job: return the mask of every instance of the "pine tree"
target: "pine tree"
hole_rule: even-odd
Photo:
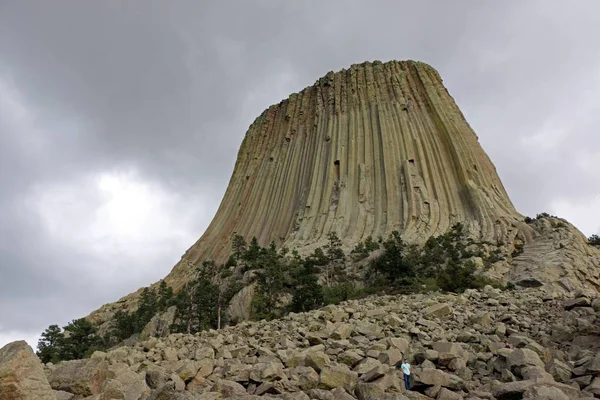
[[[172,288],[168,286],[164,280],[162,280],[159,286],[158,293],[158,302],[157,306],[159,311],[163,311],[167,309],[171,304],[172,299],[174,295]]]
[[[304,312],[321,307],[324,303],[323,288],[318,283],[317,278],[309,273],[305,273],[298,278],[298,285],[294,293],[291,305],[292,312]]]
[[[117,342],[128,338],[136,332],[136,314],[121,310],[118,310],[115,314],[113,318],[113,328],[109,336],[112,338],[116,339]]]
[[[41,335],[37,348],[38,349],[36,353],[43,363],[47,363],[49,362],[56,363],[61,360],[60,355],[61,351],[60,349],[61,341],[64,337],[61,328],[55,324],[49,326]]]
[[[136,312],[136,332],[141,332],[145,326],[155,314],[158,308],[157,303],[157,295],[155,291],[146,287],[144,288],[140,297],[138,308]]]
[[[270,247],[263,252],[260,258],[260,266],[263,268],[257,273],[258,293],[254,301],[255,313],[257,317],[269,319],[275,315],[278,301],[283,292],[285,284],[285,277],[281,255],[277,252],[275,244],[271,243]]]
[[[247,269],[253,269],[257,267],[257,263],[261,256],[263,252],[262,247],[258,243],[257,237],[253,237],[247,249],[242,258],[246,263]]]
[[[325,247],[325,256],[327,257],[326,276],[326,283],[328,287],[334,286],[332,284],[345,282],[346,278],[344,270],[345,255],[341,247],[341,241],[335,232],[330,232],[327,236],[328,241]]]
[[[235,260],[239,262],[243,257],[247,250],[247,245],[246,241],[243,236],[237,234],[233,236],[232,241],[232,255]]]
[[[59,340],[60,344],[60,358],[63,360],[82,359],[90,355],[94,351],[102,348],[102,343],[101,339],[97,334],[97,329],[90,322],[83,318],[73,321],[64,327],[63,338]]]

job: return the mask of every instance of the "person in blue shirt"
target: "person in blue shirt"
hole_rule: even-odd
[[[401,369],[403,374],[404,381],[406,390],[410,390],[410,365],[406,360],[402,360],[401,364],[399,364],[399,369]]]

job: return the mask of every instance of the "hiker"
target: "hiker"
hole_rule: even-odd
[[[412,104],[412,99],[410,98],[408,98],[405,108],[406,111],[408,112]]]
[[[406,360],[402,360],[402,363],[400,364],[400,368],[402,371],[406,390],[410,390],[410,365]]]

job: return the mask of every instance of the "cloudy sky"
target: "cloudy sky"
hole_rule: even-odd
[[[571,2],[547,0],[480,1],[358,1],[344,0],[286,1],[47,1],[0,1],[0,344],[23,338],[35,346],[39,333],[52,323],[64,324],[166,275],[185,250],[201,235],[216,210],[232,171],[238,147],[249,124],[263,109],[310,84],[330,70],[338,70],[366,60],[422,60],[436,67],[493,161],[519,211],[530,216],[545,211],[569,219],[587,235],[600,233],[600,24],[600,2],[593,0]]]

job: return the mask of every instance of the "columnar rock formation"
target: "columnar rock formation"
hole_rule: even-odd
[[[206,232],[186,253],[178,267],[184,270],[206,258],[221,260],[229,254],[231,236],[237,234],[250,238],[256,236],[263,246],[272,242],[292,248],[307,249],[323,244],[328,233],[334,230],[346,245],[351,246],[368,237],[386,236],[398,229],[410,242],[422,242],[432,235],[444,233],[456,222],[466,221],[482,240],[495,241],[506,238],[507,230],[522,220],[510,201],[492,163],[479,144],[475,135],[434,69],[423,62],[366,63],[335,73],[330,72],[310,87],[267,109],[250,127],[242,144],[230,183],[218,211]]]
[[[167,283],[176,290],[185,284],[197,265],[208,258],[222,263],[230,253],[231,239],[235,233],[249,239],[255,236],[263,247],[272,242],[306,253],[324,244],[328,232],[337,232],[347,250],[367,237],[385,237],[397,229],[409,243],[422,243],[428,238],[445,232],[455,223],[462,222],[474,240],[500,246],[503,253],[510,255],[517,246],[525,246],[521,264],[516,266],[504,259],[487,272],[496,277],[515,280],[532,277],[561,290],[589,286],[600,291],[600,252],[587,246],[584,236],[565,221],[560,223],[565,229],[565,237],[555,234],[555,224],[526,224],[511,202],[493,165],[436,71],[422,62],[402,61],[364,63],[336,73],[331,72],[311,86],[268,108],[251,125],[242,143],[229,185],[215,217],[202,237],[188,250],[166,278]],[[132,304],[133,294],[92,314],[91,319],[98,323],[106,322],[115,309]],[[581,265],[579,273],[572,267],[574,261]],[[562,280],[569,280],[567,287],[559,287]],[[550,249],[552,253],[548,264],[545,257]]]

